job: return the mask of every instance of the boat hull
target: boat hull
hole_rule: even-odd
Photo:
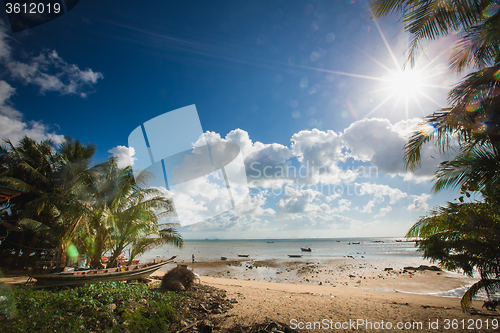
[[[104,269],[58,273],[54,274],[36,275],[30,277],[37,280],[35,285],[44,287],[55,286],[81,285],[107,281],[123,281],[141,279],[148,276],[166,264],[172,259],[163,262],[143,265],[135,265],[110,269]]]

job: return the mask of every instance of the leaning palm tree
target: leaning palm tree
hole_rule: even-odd
[[[426,216],[421,218],[407,233],[407,237],[417,237],[421,239],[418,244],[419,250],[423,252],[423,257],[439,262],[441,266],[449,270],[460,271],[472,277],[475,270],[479,272],[480,280],[468,288],[461,300],[461,305],[464,312],[468,310],[472,299],[480,290],[485,290],[489,299],[500,290],[500,248],[497,243],[500,236],[500,207],[498,199],[499,193],[496,187],[491,194],[484,192],[486,198],[485,202],[457,203],[450,203],[446,206],[432,211]]]
[[[130,248],[129,259],[129,265],[135,257],[151,249],[162,245],[169,244],[179,247],[183,247],[183,240],[177,232],[174,224],[165,224],[159,225],[161,220],[169,215],[174,211],[170,200],[164,196],[160,190],[153,188],[144,188],[150,175],[144,172],[134,179],[132,168],[128,167],[124,169],[127,173],[127,182],[133,183],[134,185],[116,208],[114,213],[115,217],[115,223],[112,232],[112,241],[113,245],[110,263],[111,267],[116,266],[118,257],[127,247]]]
[[[181,237],[177,233],[173,225],[165,229],[159,226],[160,219],[174,211],[170,201],[162,195],[160,191],[155,189],[145,189],[140,186],[146,183],[146,173],[140,176],[136,182],[131,167],[121,168],[117,166],[116,158],[110,158],[107,162],[97,165],[90,170],[91,177],[87,187],[91,192],[86,227],[81,229],[83,232],[78,243],[91,258],[90,265],[95,268],[102,267],[101,259],[104,253],[111,251],[112,255],[110,266],[116,266],[117,259],[126,247],[130,246],[139,248],[143,250],[163,244],[169,243],[178,246],[182,246],[183,242]],[[134,251],[135,257],[141,251]]]

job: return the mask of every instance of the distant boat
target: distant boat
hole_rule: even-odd
[[[221,257],[221,260],[227,260],[227,257]]]
[[[352,244],[360,244],[360,242],[352,242]]]
[[[402,242],[402,240],[398,239],[394,241],[398,242]]]
[[[291,258],[299,258],[303,256],[301,255],[289,254],[287,255]]]
[[[310,247],[304,248],[301,247],[301,251],[310,252],[312,251]]]
[[[238,254],[238,257],[249,257],[249,254]]]
[[[275,243],[273,241],[269,241],[266,243]]]
[[[336,242],[340,242],[340,240],[336,240]]]
[[[372,241],[372,243],[384,243],[384,241],[380,240],[376,240]]]
[[[81,285],[105,281],[119,281],[140,279],[148,276],[172,260],[176,258],[176,255],[167,260],[157,263],[152,263],[140,265],[136,265],[106,269],[99,269],[78,271],[55,273],[51,274],[35,275],[30,276],[30,281],[32,278],[36,279],[36,285],[46,287],[53,286]]]

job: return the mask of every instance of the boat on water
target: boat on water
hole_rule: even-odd
[[[123,281],[140,279],[148,276],[169,262],[176,258],[176,255],[164,261],[139,265],[135,265],[105,269],[96,269],[75,271],[36,275],[29,276],[28,283],[34,278],[36,281],[35,286],[47,287],[56,286],[81,285],[105,281]]]
[[[359,242],[352,242],[352,244],[356,244],[356,245],[361,243]]]
[[[248,255],[250,254],[238,254],[238,257],[245,257],[245,258],[250,256]]]
[[[223,257],[222,255],[221,260],[227,260],[227,257]]]
[[[291,258],[298,258],[302,257],[302,255],[290,254],[287,255]]]
[[[310,247],[304,248],[301,247],[301,251],[307,252],[311,252],[312,250]]]

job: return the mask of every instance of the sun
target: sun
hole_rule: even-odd
[[[399,71],[388,77],[388,81],[387,83],[389,92],[394,93],[398,97],[408,98],[413,97],[422,93],[426,84],[424,75],[419,71],[407,69]]]

